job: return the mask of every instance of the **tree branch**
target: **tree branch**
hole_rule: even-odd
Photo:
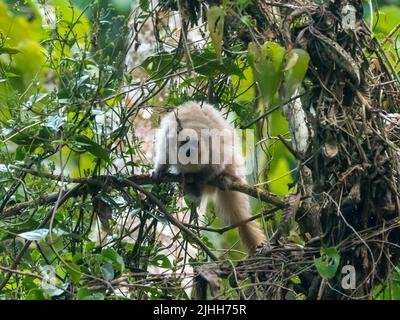
[[[117,176],[107,175],[85,178],[72,178],[64,177],[64,182],[72,184],[91,185],[102,186],[105,184],[110,183],[120,186],[132,186],[131,183],[138,185],[155,184],[172,182],[177,182],[182,183],[182,177],[175,175],[168,175],[160,179],[156,179],[148,175],[137,175],[126,178],[122,178]],[[228,190],[241,192],[263,201],[271,204],[280,209],[284,209],[284,202],[277,196],[270,193],[242,183],[233,182],[228,188]],[[44,196],[42,199],[22,202],[4,209],[0,217],[10,217],[16,215],[23,210],[34,205],[44,205],[53,203],[57,200],[58,192]],[[9,169],[21,171],[38,177],[59,181],[61,180],[61,176],[52,174],[40,172],[35,170],[21,167],[13,165],[9,165]],[[209,184],[224,190],[225,186],[221,184],[220,179],[216,179]],[[79,189],[79,192],[83,194],[88,192],[88,190]]]
[[[232,229],[236,228],[245,224],[249,222],[257,219],[261,217],[264,217],[264,219],[270,219],[274,217],[273,213],[279,210],[279,208],[272,208],[274,209],[267,210],[260,213],[238,223],[232,224],[224,227],[218,228],[213,228],[205,226],[201,226],[193,225],[185,223],[184,225],[188,227],[193,229],[205,231],[214,232],[221,234],[222,234]]]

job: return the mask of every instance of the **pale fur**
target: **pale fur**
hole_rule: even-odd
[[[176,174],[195,175],[203,198],[209,193],[214,193],[217,211],[218,215],[233,224],[239,223],[251,217],[249,201],[248,196],[240,192],[226,191],[210,186],[206,186],[207,182],[216,179],[223,179],[223,184],[227,186],[232,182],[246,183],[244,160],[239,141],[234,132],[233,128],[218,110],[207,104],[201,105],[195,102],[187,102],[170,113],[162,120],[156,136],[154,165],[156,174],[162,174],[169,170]],[[161,162],[167,158],[167,147],[175,144],[179,146],[175,132],[183,129],[193,129],[200,137],[201,129],[216,129],[222,132],[229,132],[236,139],[226,142],[222,139],[219,148],[209,144],[210,151],[208,150],[210,159],[215,152],[220,154],[221,161],[216,164],[193,164],[183,164],[178,161],[176,165]],[[256,247],[266,242],[266,237],[257,222],[254,220],[239,227],[239,232],[242,242],[250,254]],[[202,148],[198,149],[201,157]],[[202,144],[197,141],[196,145]]]

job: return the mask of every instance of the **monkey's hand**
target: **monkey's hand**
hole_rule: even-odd
[[[243,182],[238,177],[229,173],[225,171],[221,172],[216,178],[218,185],[221,189],[225,191],[229,190],[230,186],[235,182]]]

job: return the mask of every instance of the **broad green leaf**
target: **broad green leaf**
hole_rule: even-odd
[[[232,81],[235,86],[237,86],[237,98],[234,100],[239,103],[240,102],[250,103],[254,105],[253,101],[255,97],[255,93],[254,78],[252,68],[249,66],[245,68],[244,67],[242,64],[239,64],[239,67],[245,69],[242,70],[243,74],[243,78],[238,77],[234,75],[231,76]],[[240,117],[241,119],[241,114],[237,113]],[[242,119],[245,121],[247,119]],[[253,115],[254,117],[254,112]]]
[[[390,33],[397,25],[399,23],[400,9],[399,7],[394,5],[388,6],[380,6],[378,10],[374,11],[374,23],[375,21],[374,29],[374,33],[381,32],[386,35]],[[370,20],[369,14],[366,20]],[[377,15],[378,12],[379,18]]]
[[[77,284],[78,284],[81,278],[81,275],[80,268],[77,264],[73,263],[68,263],[67,269],[69,274],[76,285]]]
[[[242,16],[240,20],[241,20],[243,24],[250,28],[254,28],[256,24],[256,21],[249,15],[246,15]]]
[[[110,281],[110,280],[114,279],[114,275],[115,275],[113,267],[111,263],[105,263],[101,268],[102,273],[104,278],[106,281]]]
[[[75,143],[84,150],[103,160],[108,161],[109,159],[109,153],[101,146],[86,136],[82,135],[80,135],[75,138]]]
[[[225,13],[224,9],[218,6],[212,6],[207,13],[208,24],[208,28],[214,48],[215,48],[218,59],[221,59],[222,45]]]
[[[17,74],[10,72],[6,72],[4,73],[7,78],[20,78],[21,76]]]
[[[201,52],[196,51],[191,54],[192,59],[195,70],[198,73],[204,75],[208,77],[214,76],[218,76],[222,74],[238,76],[241,80],[244,77],[243,72],[235,62],[231,60],[226,58],[218,59],[216,53],[207,49]]]
[[[37,288],[33,288],[35,289],[31,289],[25,297],[25,300],[47,300],[49,299],[45,293],[45,291],[41,289]]]
[[[44,240],[47,236],[49,232],[49,230],[47,229],[41,228],[43,229],[39,229],[35,230],[26,232],[24,232],[17,235],[25,239],[33,241],[37,241]],[[65,234],[65,231],[58,229],[53,229],[52,232],[53,235],[57,235],[60,236]]]
[[[156,255],[158,256],[154,257],[153,262],[154,265],[163,268],[171,268],[172,265],[170,261],[166,255]]]
[[[239,8],[243,10],[244,9],[251,3],[251,0],[235,0],[235,2],[239,7]]]
[[[266,42],[261,47],[256,45],[255,43],[250,43],[248,49],[248,61],[253,71],[254,78],[257,83],[264,100],[269,106],[277,103],[275,99],[281,84],[283,77],[283,64],[285,49],[279,45],[273,42]]]
[[[149,9],[149,0],[139,0],[139,3],[140,9],[144,11],[145,12],[147,12]]]
[[[122,272],[124,270],[125,266],[123,258],[113,249],[112,248],[108,248],[102,251],[102,256],[108,259],[113,263],[113,268],[114,266],[115,270]]]
[[[336,248],[334,247],[329,247],[327,248],[321,248],[321,257],[319,258],[314,258],[314,265],[315,265],[318,272],[321,276],[321,277],[326,279],[330,279],[334,277],[337,271],[339,265],[340,259],[340,257]]]
[[[299,87],[304,79],[305,75],[307,71],[310,58],[307,52],[301,49],[296,48],[292,50],[286,54],[286,62],[284,74],[283,84],[281,90],[281,96],[283,101],[289,100]]]
[[[104,294],[103,294],[99,292],[96,292],[92,294],[92,300],[104,300],[105,298]]]
[[[13,48],[6,47],[2,47],[1,49],[0,47],[0,55],[3,54],[11,54],[11,55],[20,53],[21,51],[17,49]]]
[[[37,261],[42,257],[40,252],[38,250],[34,249],[35,250],[32,250],[30,254],[32,259],[32,260],[36,262]]]
[[[20,233],[19,236],[27,240],[34,241],[44,240],[47,237],[48,233],[48,229],[37,229],[37,230]]]
[[[93,300],[92,296],[92,292],[89,289],[85,288],[80,288],[77,293],[77,296],[76,296],[78,300]]]
[[[293,276],[295,277],[290,278],[291,282],[298,285],[299,284],[301,284],[301,279],[297,276]]]
[[[176,60],[175,54],[167,52],[160,52],[153,55],[144,60],[141,66],[145,69],[148,74],[155,80],[163,78],[167,75],[170,70],[174,69],[174,64],[180,61]]]

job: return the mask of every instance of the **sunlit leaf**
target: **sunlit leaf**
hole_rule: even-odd
[[[307,52],[301,49],[296,48],[290,51],[286,56],[286,62],[284,74],[284,78],[282,87],[281,92],[283,101],[288,101],[300,86],[305,76],[308,69],[310,58]]]
[[[216,51],[216,54],[219,59],[221,58],[222,46],[223,34],[224,24],[224,20],[225,14],[224,9],[218,6],[212,6],[207,13],[208,24],[208,28],[211,37],[212,43]]]
[[[217,76],[222,74],[233,75],[243,78],[244,76],[242,71],[239,67],[235,62],[231,60],[226,58],[222,58],[222,63],[217,57],[216,53],[210,50],[206,49],[206,50],[199,52],[196,51],[192,53],[192,59],[195,69],[198,73],[209,77],[212,76]]]
[[[248,59],[249,63],[252,68],[255,79],[265,102],[270,105],[274,102],[274,98],[277,93],[283,78],[283,64],[285,49],[279,45],[273,42],[267,42],[261,46],[259,46],[254,43],[250,43],[248,49]]]
[[[75,143],[81,148],[86,151],[103,160],[108,161],[109,159],[109,153],[100,145],[89,138],[85,136],[81,135],[80,135],[75,138]]]
[[[321,248],[321,257],[319,258],[314,258],[314,264],[318,272],[321,276],[322,277],[326,279],[330,279],[334,277],[337,271],[339,265],[340,259],[340,257],[336,248],[334,247],[330,247],[326,248]]]
[[[108,248],[102,251],[102,256],[107,258],[113,263],[113,267],[118,271],[123,271],[125,267],[124,261],[122,257],[113,249],[112,248]]]
[[[76,296],[78,300],[103,300],[101,299],[96,299],[96,296],[94,296],[94,293],[87,288],[79,288],[79,289]],[[104,296],[101,297],[104,299]],[[98,294],[97,297],[99,297]]]
[[[156,255],[158,256],[154,257],[153,261],[152,261],[154,265],[163,268],[171,268],[172,265],[170,261],[167,256],[163,255]]]
[[[48,300],[49,298],[45,293],[45,292],[43,289],[35,288],[29,291],[25,297],[25,300]]]
[[[44,240],[47,236],[49,234],[49,230],[47,229],[41,228],[43,229],[39,229],[35,230],[26,232],[24,232],[17,235],[28,240],[35,241]],[[53,229],[52,232],[52,234],[59,236],[64,235],[65,233],[65,231],[58,229]]]
[[[21,233],[20,232],[19,236],[27,240],[34,241],[44,240],[47,237],[49,229],[37,229],[37,230]]]
[[[21,51],[15,48],[2,47],[1,49],[0,47],[0,54],[8,54],[12,55],[20,53]]]

